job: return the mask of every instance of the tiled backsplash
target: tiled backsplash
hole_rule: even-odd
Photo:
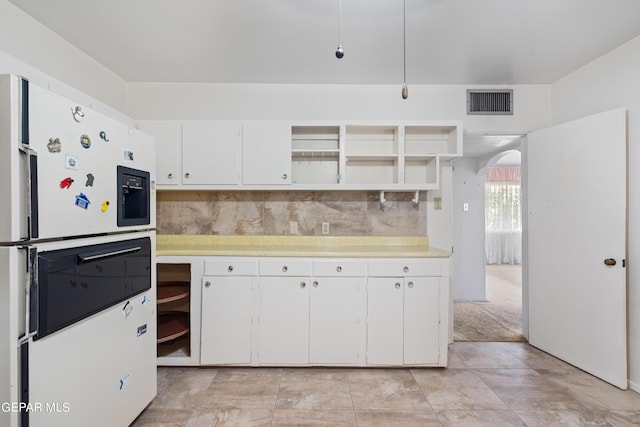
[[[418,205],[412,202],[415,193],[403,192],[386,192],[384,206],[379,203],[379,192],[361,191],[158,191],[157,196],[157,230],[159,234],[222,235],[290,235],[290,222],[297,222],[297,235],[321,235],[322,223],[330,223],[330,235],[345,236],[403,236],[426,235],[426,192],[420,192]]]

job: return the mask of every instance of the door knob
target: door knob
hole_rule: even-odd
[[[607,266],[615,266],[616,264],[616,260],[612,258],[608,258],[604,260],[604,264]]]

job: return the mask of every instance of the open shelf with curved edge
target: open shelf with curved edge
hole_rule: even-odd
[[[189,313],[181,311],[164,311],[158,313],[158,324],[157,343],[160,344],[171,341],[186,335],[190,332],[189,319]]]
[[[159,358],[163,358],[177,360],[192,357],[191,333],[191,267],[190,263],[157,263],[157,284],[156,288],[157,320],[157,353]]]

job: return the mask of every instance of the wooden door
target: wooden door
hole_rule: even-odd
[[[626,111],[613,110],[531,133],[527,138],[525,153],[527,218],[529,310],[529,339],[531,344],[623,389],[627,387],[627,316],[625,259],[626,255]]]
[[[180,184],[181,166],[181,124],[173,122],[142,122],[139,126],[140,130],[153,136],[156,141],[156,183],[160,185],[176,185]]]
[[[408,365],[437,364],[439,360],[439,301],[440,277],[405,277],[404,302],[404,363]]]
[[[360,289],[360,283],[365,279],[353,278],[320,277],[313,279],[310,298],[310,351],[309,356],[311,364],[358,364],[358,350],[360,339],[359,311],[361,294]]]
[[[308,363],[309,347],[309,277],[264,277],[260,279],[260,311],[258,333],[258,360],[260,364],[284,364],[299,365]]]
[[[182,183],[198,185],[230,185],[239,183],[240,150],[242,138],[241,125],[229,123],[185,123],[183,127],[182,156]]]
[[[223,364],[251,364],[252,278],[248,277],[203,277],[201,321],[201,363],[214,365]]]
[[[404,278],[389,277],[387,278],[369,278],[367,285],[367,364],[374,365],[403,365],[403,290]]]
[[[273,123],[247,123],[243,125],[242,152],[242,162],[243,166],[242,175],[242,182],[246,185],[278,185],[291,184],[291,126],[287,124]]]

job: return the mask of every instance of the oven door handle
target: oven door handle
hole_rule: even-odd
[[[90,252],[92,253],[81,253],[77,254],[79,263],[83,263],[93,261],[110,257],[122,255],[137,252],[143,249],[139,246],[125,249],[100,253]]]

